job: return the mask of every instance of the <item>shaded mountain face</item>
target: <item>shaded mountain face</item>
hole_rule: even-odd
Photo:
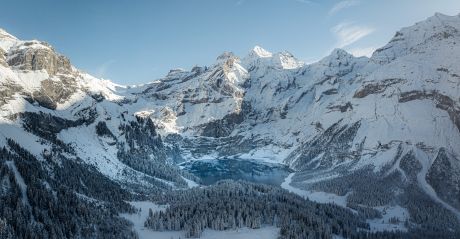
[[[59,166],[70,160],[116,184],[116,189],[147,193],[186,187],[194,177],[180,170],[175,164],[188,160],[235,157],[283,163],[295,170],[291,185],[301,189],[322,191],[348,196],[347,202],[371,207],[398,205],[408,209],[415,226],[427,223],[421,213],[427,206],[443,215],[435,218],[441,222],[460,215],[459,181],[460,169],[460,17],[437,14],[424,21],[398,31],[388,44],[374,52],[371,58],[363,57],[357,58],[339,48],[317,63],[306,65],[287,52],[271,53],[257,46],[247,56],[240,58],[230,53],[223,53],[212,66],[195,67],[189,71],[175,69],[163,78],[144,85],[128,87],[95,78],[73,67],[67,58],[59,54],[48,44],[38,41],[22,41],[0,29],[0,144],[6,152],[27,151],[45,173],[55,176]],[[95,197],[93,192],[77,188],[72,190],[89,197]],[[51,176],[40,179],[44,182],[60,179]],[[420,197],[424,203],[414,204]]]

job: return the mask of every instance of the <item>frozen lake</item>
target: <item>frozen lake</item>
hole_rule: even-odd
[[[279,186],[283,183],[284,179],[291,173],[290,169],[286,166],[278,164],[272,164],[253,160],[241,159],[231,159],[228,158],[224,159],[191,161],[183,163],[180,165],[185,170],[193,174],[201,179],[203,185],[210,185],[220,180],[227,179],[240,180],[244,180],[252,182],[261,183]]]

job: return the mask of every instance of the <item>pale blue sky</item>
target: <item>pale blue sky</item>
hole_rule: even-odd
[[[343,1],[295,0],[120,0],[90,0],[68,1],[42,0],[0,0],[0,27],[22,39],[37,39],[47,41],[63,54],[69,57],[74,65],[96,76],[107,78],[122,84],[136,84],[148,82],[163,76],[172,68],[190,69],[194,65],[211,65],[217,56],[224,51],[231,51],[242,57],[255,46],[259,45],[272,52],[288,50],[298,58],[307,62],[315,61],[328,54],[333,48],[340,47],[355,53],[365,54],[389,41],[396,31],[402,27],[411,25],[432,15],[436,12],[452,15],[460,13],[460,0],[347,0]]]

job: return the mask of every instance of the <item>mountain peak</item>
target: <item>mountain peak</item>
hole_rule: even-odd
[[[257,45],[251,50],[250,55],[254,55],[262,58],[271,57],[274,55],[272,53]]]
[[[0,39],[4,38],[8,38],[16,40],[18,40],[17,38],[6,31],[2,28],[0,28]]]
[[[6,31],[4,29],[0,28],[0,49],[1,47],[4,51],[8,51],[9,48],[19,41],[17,38]]]
[[[297,68],[303,65],[304,63],[298,60],[290,53],[286,51],[276,53],[272,53],[259,46],[255,46],[246,57],[243,58],[243,64],[248,68],[255,66],[263,67],[264,66],[273,66],[280,69],[292,69]]]
[[[304,65],[304,63],[293,56],[290,52],[285,51],[283,52],[282,52],[274,54],[273,61],[275,64],[279,66],[283,69],[293,69],[298,68]]]
[[[435,12],[434,16],[437,17],[445,17],[448,16],[439,12]]]
[[[436,12],[433,16],[429,17],[425,20],[417,23],[414,25],[417,26],[424,25],[438,27],[436,26],[442,27],[439,25],[458,25],[459,17],[460,19],[460,14],[458,15],[451,16]],[[411,28],[413,27],[409,27],[407,28]]]
[[[460,14],[452,16],[447,15],[439,12],[436,12],[433,16],[428,18],[428,19],[432,18],[445,19],[449,19],[457,17],[457,18],[460,17]]]
[[[167,77],[169,76],[173,76],[181,73],[186,72],[186,70],[181,68],[176,68],[172,69],[168,72]]]
[[[327,56],[323,58],[320,62],[324,63],[328,65],[333,62],[345,62],[350,60],[351,59],[355,58],[353,55],[342,49],[338,48],[336,48]]]
[[[220,62],[226,62],[227,60],[237,58],[234,54],[235,53],[231,52],[226,51],[224,52],[220,55],[217,57],[217,61]]]
[[[347,51],[340,48],[336,48],[331,52],[330,56],[333,57],[337,58],[337,59],[349,56],[351,56],[353,55],[347,52]]]
[[[399,57],[418,51],[424,51],[427,49],[435,50],[441,47],[450,48],[456,44],[460,38],[460,15],[450,16],[439,13],[437,13],[432,16],[411,26],[403,28],[397,32],[390,42],[382,48],[376,50],[371,58],[378,62],[383,63],[388,63]]]

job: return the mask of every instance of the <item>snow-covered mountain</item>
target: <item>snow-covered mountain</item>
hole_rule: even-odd
[[[137,192],[187,187],[195,177],[180,170],[175,164],[190,160],[227,158],[231,157],[267,161],[289,165],[295,172],[290,178],[289,187],[306,191],[320,191],[346,198],[346,207],[355,208],[401,207],[407,209],[412,225],[438,224],[460,215],[460,27],[460,17],[437,14],[424,21],[398,31],[388,44],[375,51],[372,57],[355,57],[339,48],[320,61],[306,65],[287,52],[271,53],[258,46],[241,59],[228,51],[219,56],[213,66],[193,67],[190,71],[175,69],[163,78],[147,84],[129,87],[98,79],[73,67],[67,58],[59,54],[48,44],[38,41],[22,41],[0,29],[0,145],[12,148],[11,139],[29,152],[47,167],[47,163],[71,159],[93,167],[105,177]]]

